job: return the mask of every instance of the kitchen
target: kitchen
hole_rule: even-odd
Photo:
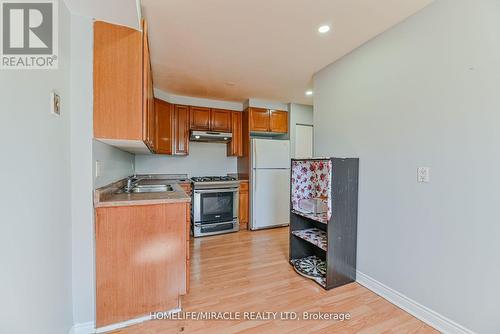
[[[290,160],[293,149],[295,156],[312,157],[312,106],[266,101],[251,98],[242,102],[234,102],[173,95],[153,88],[147,23],[143,20],[143,32],[98,21],[94,25],[94,143],[104,151],[120,150],[113,162],[117,167],[117,160],[123,160],[123,166],[133,165],[133,174],[128,167],[123,167],[124,178],[107,183],[101,172],[109,163],[95,155],[96,189],[95,193],[96,223],[96,327],[101,332],[143,321],[148,312],[181,309],[181,296],[190,294],[190,258],[198,255],[193,247],[194,238],[207,238],[221,234],[217,240],[224,244],[225,233],[239,233],[288,226],[290,214]],[[122,292],[127,283],[155,293],[132,295]],[[153,224],[154,228],[144,230],[144,224]],[[165,268],[176,273],[174,276],[164,273]],[[160,287],[169,285],[170,289],[165,290]],[[127,82],[116,86],[115,82]]]
[[[499,266],[491,265],[499,251],[498,173],[500,40],[498,36],[500,17],[497,0],[319,1],[279,0],[167,0],[42,0],[38,1],[0,0],[3,33],[0,37],[0,131],[2,146],[2,216],[0,250],[1,333],[77,334],[252,333],[500,333]],[[50,63],[26,62],[22,59],[50,59]]]

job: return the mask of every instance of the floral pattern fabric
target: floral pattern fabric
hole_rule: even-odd
[[[292,162],[292,190],[291,194],[292,198],[292,205],[294,210],[300,211],[298,203],[302,199],[321,198],[327,201],[328,210],[327,215],[327,220],[330,220],[332,214],[331,199],[332,161],[329,159],[322,159],[320,160],[298,160]]]

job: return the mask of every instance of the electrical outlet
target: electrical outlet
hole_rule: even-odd
[[[430,182],[430,171],[429,167],[418,167],[417,170],[417,182],[422,183],[426,183]]]
[[[98,159],[95,163],[95,177],[97,178],[101,176],[102,170],[102,165],[101,161],[98,161]]]

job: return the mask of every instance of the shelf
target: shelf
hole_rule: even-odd
[[[326,224],[328,223],[328,217],[327,213],[320,214],[316,214],[306,213],[293,209],[290,211],[300,216],[316,221],[321,223]]]
[[[326,288],[326,262],[315,256],[309,256],[304,258],[298,259],[293,259],[289,262],[291,262],[296,272],[301,275],[314,281],[324,288]]]
[[[306,241],[316,246],[325,251],[327,251],[327,233],[324,231],[317,228],[309,228],[311,229],[298,230],[290,232],[297,237]]]

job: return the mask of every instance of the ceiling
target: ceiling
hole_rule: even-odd
[[[126,26],[137,29],[141,29],[140,20],[140,9],[139,0],[64,0],[64,2],[70,11],[74,14],[91,17],[95,19]]]
[[[242,101],[251,97],[276,101],[312,104],[312,98],[305,95],[306,90],[312,88],[312,75],[321,69],[429,4],[431,0],[209,0],[142,0],[142,12],[148,21],[152,64],[155,87],[163,91],[179,95],[237,101]],[[330,24],[333,29],[323,36],[316,31],[321,24]]]

